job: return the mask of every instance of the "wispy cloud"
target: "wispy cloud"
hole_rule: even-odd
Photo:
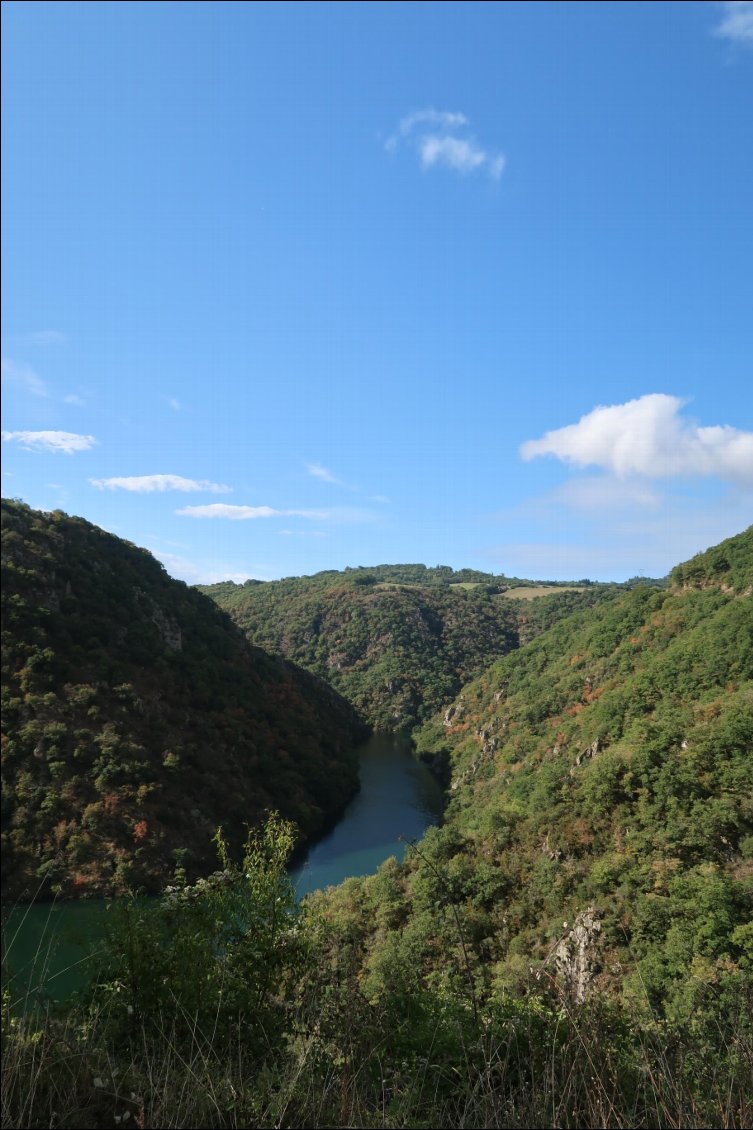
[[[373,522],[376,517],[371,511],[354,507],[335,507],[327,509],[279,509],[266,506],[253,506],[216,503],[210,504],[184,507],[176,511],[177,515],[200,519],[220,519],[240,521],[286,517],[295,517],[313,521],[329,522],[343,524]]]
[[[66,335],[54,329],[41,329],[43,330],[33,331],[21,335],[19,340],[32,345],[43,345],[41,346],[61,344],[67,340]]]
[[[400,121],[396,133],[389,137],[384,147],[389,151],[395,150],[399,139],[409,136],[416,127],[433,127],[437,129],[450,131],[459,129],[468,125],[468,118],[462,112],[453,112],[439,111],[430,108],[414,112],[406,116]]]
[[[166,401],[171,408],[176,412],[180,412],[184,409],[181,403],[176,397],[165,397]]]
[[[33,367],[25,363],[15,361],[9,358],[3,358],[1,363],[2,381],[3,385],[9,388],[21,389],[33,396],[41,398],[59,400],[69,405],[83,406],[85,402],[81,397],[73,393],[67,394],[61,397],[53,392],[46,381],[40,377]]]
[[[549,432],[539,439],[527,441],[520,449],[524,460],[550,455],[577,467],[599,466],[620,477],[637,475],[653,478],[680,476],[716,476],[724,480],[753,485],[753,433],[741,431],[728,425],[700,426],[679,417],[684,401],[676,397],[658,393],[644,396],[620,405],[596,407],[576,423]]]
[[[33,396],[44,398],[49,398],[51,394],[46,382],[40,377],[31,366],[13,361],[7,358],[3,358],[0,366],[2,383],[10,387],[22,388]]]
[[[340,486],[344,485],[342,481],[324,466],[318,463],[307,463],[306,468],[309,475],[324,482]]]
[[[395,132],[385,141],[385,149],[392,153],[404,142],[417,153],[421,166],[426,170],[436,167],[445,167],[464,175],[483,169],[494,181],[500,178],[505,166],[505,157],[501,152],[484,147],[468,130],[470,124],[468,118],[462,112],[439,111],[429,108],[411,113],[402,119]]]
[[[329,536],[326,531],[318,530],[295,530],[286,528],[278,531],[281,536],[301,538],[325,538]]]
[[[10,432],[2,431],[2,439],[7,442],[15,442],[25,450],[36,452],[61,453],[68,455],[88,450],[98,442],[93,436],[60,431],[14,431]]]
[[[233,581],[237,583],[242,583],[249,578],[264,579],[258,577],[258,570],[254,571],[250,569],[238,570],[237,566],[228,565],[221,562],[214,562],[207,564],[192,561],[186,557],[152,548],[151,553],[163,564],[170,575],[191,584],[212,584],[224,581]]]
[[[614,512],[617,507],[636,506],[644,509],[654,509],[660,505],[661,497],[651,484],[644,479],[620,479],[606,474],[595,476],[579,476],[570,479],[558,486],[545,501],[555,506],[563,505],[584,513],[592,513],[602,511]]]
[[[88,481],[100,490],[122,490],[138,493],[147,493],[171,491],[190,492],[231,493],[232,487],[204,480],[194,480],[171,474],[155,474],[150,475],[96,479],[92,478]]]
[[[289,516],[294,513],[298,516],[311,516],[302,511],[298,512],[278,510],[267,506],[252,506],[215,503],[203,505],[187,506],[176,511],[177,515],[200,519],[221,519],[243,521],[285,516]],[[310,512],[320,518],[323,511]]]
[[[742,44],[753,47],[753,0],[730,0],[719,5],[723,11],[720,21],[714,29],[714,35]]]
[[[749,523],[752,498],[750,492],[732,491],[714,500],[703,502],[690,498],[663,494],[649,510],[639,505],[616,505],[614,510],[591,514],[591,520],[584,522],[576,511],[559,508],[560,525],[542,511],[535,529],[530,527],[531,509],[526,515],[529,537],[525,540],[512,540],[488,548],[482,553],[508,575],[547,579],[569,580],[582,578],[623,580],[640,574],[662,577],[675,565],[719,542],[744,530]]]

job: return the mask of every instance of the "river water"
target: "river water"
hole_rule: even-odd
[[[412,756],[408,744],[390,735],[376,734],[358,749],[361,789],[332,830],[309,850],[305,860],[290,871],[298,897],[340,882],[349,877],[371,874],[392,854],[402,859],[407,841],[420,837],[428,826],[437,822],[442,811],[442,790],[428,769]],[[91,955],[103,938],[107,903],[101,899],[19,906],[11,912],[3,928],[3,944],[10,976],[7,984],[15,1001],[21,1002],[27,994],[34,997],[40,989],[54,999],[65,999],[86,982]]]

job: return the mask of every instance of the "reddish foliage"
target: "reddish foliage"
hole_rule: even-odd
[[[137,822],[133,830],[133,838],[136,843],[143,841],[148,833],[148,823],[144,820]]]

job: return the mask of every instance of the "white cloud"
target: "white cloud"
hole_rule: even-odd
[[[371,511],[353,507],[335,507],[327,509],[277,509],[267,506],[251,506],[216,503],[212,504],[185,507],[175,511],[177,515],[200,519],[224,519],[242,521],[278,517],[297,517],[305,520],[331,522],[337,524],[366,523],[374,520],[375,516]]]
[[[483,168],[493,180],[498,180],[504,170],[505,158],[501,153],[486,148],[467,132],[469,119],[461,112],[438,111],[430,108],[415,112],[402,119],[395,133],[385,141],[385,149],[393,153],[402,141],[414,148],[424,169],[436,167],[445,167],[465,175]]]
[[[398,127],[398,133],[402,136],[408,136],[417,125],[430,125],[448,130],[456,129],[468,125],[468,118],[461,112],[436,111],[432,107],[408,115],[401,120]]]
[[[173,397],[167,397],[166,400],[168,404],[174,411],[178,412],[182,411],[182,405],[178,399]]]
[[[464,173],[473,171],[485,162],[487,158],[486,153],[479,146],[468,140],[449,136],[426,135],[420,139],[418,144],[421,163],[424,168],[430,168],[435,165],[443,165]]]
[[[225,485],[203,480],[192,480],[177,475],[167,474],[124,477],[114,477],[102,479],[89,479],[90,483],[99,489],[115,490],[119,489],[139,493],[146,493],[170,491],[222,493],[230,493],[232,488]]]
[[[25,451],[61,453],[69,455],[74,453],[88,450],[98,442],[93,436],[83,435],[62,431],[16,431],[10,432],[2,431],[2,439],[7,442],[17,442]]]
[[[344,485],[341,480],[325,467],[318,463],[307,463],[306,467],[308,474],[322,481],[336,485]]]
[[[49,398],[50,394],[47,384],[30,366],[15,362],[7,358],[3,358],[0,366],[2,383],[11,386],[20,387],[36,397]]]
[[[753,0],[731,0],[731,2],[722,3],[723,14],[719,23],[714,29],[714,35],[753,47]]]
[[[190,517],[198,519],[209,519],[250,520],[280,516],[288,512],[276,510],[267,506],[253,506],[216,503],[203,505],[187,506],[176,511],[177,515]]]
[[[64,403],[81,407],[85,405],[85,401],[81,397],[76,394],[66,394],[63,398]]]
[[[597,407],[574,424],[548,432],[541,439],[526,441],[519,451],[525,461],[547,454],[579,467],[593,465],[602,467],[621,477],[633,474],[649,477],[692,476],[713,476],[741,483],[753,483],[753,434],[727,425],[703,427],[679,418],[683,400],[664,394],[650,394],[620,405]]]

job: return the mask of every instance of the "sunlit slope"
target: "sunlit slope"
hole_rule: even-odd
[[[7,895],[33,895],[45,876],[67,895],[118,892],[133,884],[155,890],[169,880],[177,863],[194,876],[214,867],[218,859],[211,839],[220,824],[235,848],[266,809],[277,808],[297,822],[305,834],[317,832],[357,788],[353,743],[362,730],[348,704],[313,676],[250,645],[211,600],[168,576],[152,555],[78,518],[35,512],[21,503],[2,502],[3,593],[3,864]]]
[[[542,626],[548,616],[555,619],[571,606],[590,604],[604,596],[608,586],[595,586],[583,591],[547,588],[540,591],[555,594],[520,603],[509,599],[524,582],[466,570],[457,571],[444,567],[429,569],[420,565],[396,565],[331,572],[273,582],[224,583],[202,588],[234,619],[253,643],[291,659],[325,679],[353,703],[367,721],[379,729],[408,731],[452,699],[464,683],[482,671],[490,662],[518,646],[520,634],[527,638]]]
[[[593,907],[595,925],[585,980],[648,1000],[671,1001],[718,983],[731,971],[753,971],[753,682],[753,528],[675,570],[666,591],[643,585],[559,622],[525,647],[494,664],[416,735],[422,754],[448,763],[451,799],[442,828],[429,831],[411,864],[384,869],[374,880],[332,895],[334,911],[368,939],[364,963],[376,992],[389,963],[410,953],[411,977],[431,984],[442,978],[443,956],[458,948],[454,907],[463,922],[472,970],[488,991],[523,985],[534,969],[554,976],[558,941],[567,939],[577,915]]]

